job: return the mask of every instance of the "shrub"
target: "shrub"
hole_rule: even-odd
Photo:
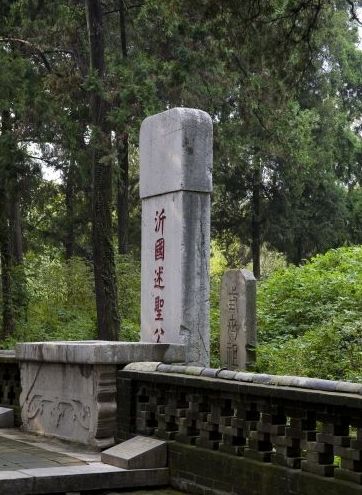
[[[317,256],[303,266],[297,267],[292,266],[278,271],[260,284],[258,294],[258,335],[259,343],[257,368],[261,371],[282,374],[296,374],[326,378],[357,380],[362,380],[362,247],[342,247]]]
[[[84,259],[76,258],[66,261],[61,256],[57,250],[50,250],[43,254],[29,253],[25,259],[24,266],[27,303],[26,313],[18,316],[16,332],[0,345],[4,348],[12,348],[19,341],[69,340],[86,340],[96,338],[96,312],[94,286],[93,269],[92,265]],[[116,258],[121,321],[121,340],[139,341],[140,317],[140,263],[129,256],[120,256]]]

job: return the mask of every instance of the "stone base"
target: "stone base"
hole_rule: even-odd
[[[180,361],[184,359],[184,346],[168,344],[120,343],[110,342],[85,342],[55,342],[19,344],[16,350],[20,364],[22,392],[20,398],[21,414],[24,430],[26,431],[90,445],[100,450],[113,445],[116,426],[116,369],[128,363],[141,360]]]
[[[22,362],[20,366],[21,372],[22,392],[20,400],[23,429],[27,431],[91,445],[100,449],[113,445],[114,441],[114,429],[116,413],[116,395],[115,378],[116,366],[98,365],[31,362]]]

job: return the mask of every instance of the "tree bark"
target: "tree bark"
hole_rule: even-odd
[[[128,133],[124,131],[117,140],[117,154],[119,171],[117,185],[117,207],[118,229],[118,250],[119,254],[127,254],[129,249],[128,242],[129,210],[129,158]],[[124,60],[128,57],[127,44],[126,25],[124,5],[124,0],[119,0],[119,21],[122,57]]]
[[[65,195],[66,217],[66,229],[64,241],[65,253],[65,257],[68,261],[74,254],[74,241],[75,243],[74,234],[74,163],[71,162],[69,166],[65,180]]]
[[[261,172],[259,160],[260,159],[256,158],[254,164],[253,176],[252,193],[252,248],[253,268],[253,272],[256,279],[260,279],[260,249],[261,245],[260,238],[260,192]]]
[[[93,170],[93,249],[96,299],[98,330],[98,338],[106,340],[118,340],[120,321],[118,311],[117,289],[112,238],[112,160],[106,158],[109,145],[105,115],[105,103],[102,93],[104,74],[104,47],[101,2],[97,0],[85,0],[90,50],[90,65],[91,71],[97,78],[101,89],[93,89],[90,95],[90,108],[92,127],[91,145]]]
[[[12,193],[9,199],[9,224],[10,232],[11,254],[14,264],[19,264],[23,262],[23,246],[22,227],[19,188],[18,180],[12,189]]]
[[[122,56],[124,59],[128,57],[127,45],[126,24],[125,16],[124,1],[125,0],[119,0],[119,18],[120,26],[121,48]]]
[[[128,146],[128,134],[124,133],[121,137],[117,139],[117,152],[119,168],[117,195],[117,206],[118,228],[118,248],[119,254],[128,254],[128,235],[129,213],[129,196],[128,192],[129,186],[129,169]]]
[[[2,301],[2,328],[0,337],[3,339],[12,334],[15,329],[15,317],[13,301],[12,266],[11,239],[11,235],[9,221],[9,191],[7,190],[8,182],[6,179],[7,170],[4,169],[0,170],[2,176],[0,179],[0,249],[1,271]],[[10,113],[7,111],[2,111],[2,117],[1,134],[4,136],[11,133],[11,128]]]

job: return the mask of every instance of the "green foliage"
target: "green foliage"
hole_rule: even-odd
[[[282,343],[275,341],[260,345],[257,350],[258,354],[257,370],[273,374],[306,376],[330,379],[357,381],[362,382],[362,343],[361,336],[362,318],[356,320],[336,317],[330,321],[305,332],[302,336],[290,339]]]
[[[49,249],[42,254],[28,253],[24,263],[24,267],[26,279],[27,309],[26,314],[18,315],[18,321],[16,333],[0,344],[4,348],[13,348],[18,341],[69,340],[83,340],[96,338],[96,315],[93,272],[92,266],[82,258],[73,258],[66,261],[60,256],[58,251]],[[139,340],[140,316],[140,263],[129,256],[117,257],[116,269],[119,281],[119,289],[120,311],[122,318],[120,339],[134,341]]]
[[[121,333],[120,338],[124,341],[138,341],[140,332],[140,303],[141,281],[141,269],[140,262],[130,255],[117,256],[116,261],[116,270],[118,282],[118,298],[120,307],[121,323]]]
[[[326,378],[362,380],[362,340],[361,336],[362,294],[362,247],[355,246],[331,250],[324,255],[319,255],[301,267],[291,266],[275,273],[268,279],[260,284],[258,294],[258,336],[260,345],[258,349],[258,370],[274,373],[298,374]]]
[[[219,352],[220,319],[219,318],[220,314],[219,310],[220,288],[221,277],[227,267],[227,262],[219,246],[215,240],[211,244],[210,275],[210,344],[211,366],[217,367],[220,365]]]
[[[83,260],[75,258],[66,262],[62,260],[57,252],[49,252],[41,255],[28,254],[24,264],[27,281],[27,290],[29,301],[26,319],[18,321],[16,333],[3,343],[3,347],[13,347],[17,341],[70,340],[95,339],[95,307],[92,274],[90,266]]]

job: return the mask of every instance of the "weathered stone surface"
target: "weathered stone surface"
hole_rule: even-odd
[[[14,412],[13,410],[8,408],[0,407],[0,428],[10,428],[14,426]]]
[[[210,116],[205,112],[199,110],[186,108],[174,108],[162,113],[146,118],[142,124],[140,134],[140,198],[144,198],[182,190],[201,192],[212,192],[212,124]]]
[[[149,372],[153,372],[157,371],[158,366],[162,363],[160,362],[136,362],[126,365],[123,369],[126,371],[136,371]]]
[[[31,476],[27,474],[17,471],[0,471],[0,494],[22,495],[32,493],[32,484],[33,480]]]
[[[148,469],[132,470],[126,470],[107,465],[100,463],[93,463],[89,465],[52,468],[27,469],[20,471],[17,479],[19,488],[18,494],[45,494],[74,491],[104,490],[153,486],[160,486],[168,484],[168,469],[166,468],[147,470]],[[9,491],[2,491],[3,485],[0,477],[0,494],[14,493],[13,490]],[[31,480],[30,489],[28,487]],[[6,479],[3,483],[7,483]],[[21,492],[21,484],[23,489]]]
[[[190,375],[197,376],[199,376],[203,373],[201,372],[205,369],[203,367],[195,366],[190,365],[192,366],[187,366],[185,370],[185,374]]]
[[[19,361],[28,361],[51,362],[75,364],[97,364],[116,365],[142,361],[156,361],[168,363],[181,362],[185,361],[185,350],[182,345],[165,343],[158,345],[145,342],[121,342],[99,341],[68,341],[66,342],[57,341],[53,342],[19,343],[16,347],[16,356]]]
[[[143,469],[162,468],[167,466],[167,443],[163,441],[148,437],[142,436],[137,436],[102,452],[101,457],[102,462],[108,464],[121,468],[128,469]]]
[[[116,366],[103,365],[48,363],[26,361],[20,364],[21,373],[22,391],[20,398],[23,426],[24,430],[87,444],[102,448],[113,445],[116,414],[115,385]]]
[[[220,309],[220,352],[221,364],[231,369],[247,369],[255,360],[256,334],[256,280],[252,273],[247,270],[227,270],[222,278],[221,286]]]
[[[228,380],[233,380],[235,377],[236,376],[236,372],[235,371],[227,370],[220,370],[217,375],[218,378],[222,378]]]
[[[209,361],[209,256],[210,234],[210,206],[212,151],[212,125],[210,117],[204,112],[192,109],[176,108],[146,119],[142,125],[140,139],[140,187],[142,202],[142,277],[141,300],[141,337],[144,342],[163,342],[182,343],[186,345],[186,363],[206,365]]]
[[[286,394],[290,393],[292,390],[301,397],[305,394],[313,394],[336,392],[327,396],[339,403],[350,399],[355,402],[356,395],[362,401],[362,384],[355,384],[348,382],[339,382],[294,376],[284,376],[244,372],[235,372],[228,370],[217,368],[193,367],[160,363],[153,375],[156,381],[158,373],[174,375],[183,375],[182,380],[186,382],[196,378],[195,387],[202,386],[202,381],[198,383],[197,378],[206,377],[213,380],[207,380],[207,386],[211,388],[219,387],[221,381],[224,381],[231,385],[234,382],[259,385],[268,388],[279,388],[280,392],[284,390]],[[139,373],[144,373],[139,368]],[[362,434],[361,436],[361,446],[362,444]],[[188,371],[190,367],[192,372]]]
[[[117,366],[135,361],[153,361],[152,369],[156,369],[161,361],[170,362],[185,361],[185,346],[178,344],[162,344],[95,341],[85,341],[81,342],[50,342],[17,344],[16,353],[20,363],[22,391],[20,398],[21,413],[24,430],[57,437],[94,446],[100,449],[114,445],[114,438],[116,415],[116,406],[115,383]]]

